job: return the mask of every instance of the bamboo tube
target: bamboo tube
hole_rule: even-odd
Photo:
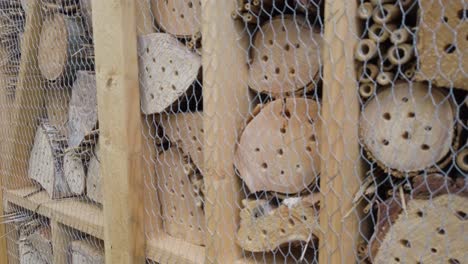
[[[385,54],[383,58],[380,62],[381,69],[384,71],[390,71],[394,69],[395,65],[390,62],[390,60],[389,60],[387,55]]]
[[[257,14],[260,12],[261,8],[262,7],[258,5],[254,5],[251,3],[247,3],[244,5],[244,9],[247,11]]]
[[[381,42],[385,42],[390,36],[392,31],[393,32],[396,28],[396,26],[392,24],[386,25],[377,24],[373,24],[369,29],[369,38],[374,41],[378,43]]]
[[[361,62],[367,61],[373,58],[377,55],[377,47],[376,42],[370,39],[362,39],[357,45],[355,51],[355,58],[359,61],[363,61]]]
[[[376,79],[377,83],[383,86],[389,85],[392,81],[394,77],[394,74],[392,72],[388,72],[384,71],[378,74]]]
[[[466,148],[462,150],[457,154],[456,161],[456,163],[460,169],[464,171],[468,171],[468,148]]]
[[[257,22],[255,18],[252,14],[249,13],[245,13],[243,16],[243,21],[247,23],[255,23]]]
[[[359,92],[362,98],[365,99],[369,98],[374,94],[376,89],[375,84],[371,83],[361,83],[359,87]]]
[[[406,70],[405,68],[404,74],[408,79],[412,79],[414,77],[416,70],[416,64],[411,64]]]
[[[397,45],[405,43],[410,41],[411,40],[411,36],[410,31],[406,28],[398,28],[400,29],[393,30],[390,35],[390,40],[392,43]]]
[[[414,54],[413,46],[409,44],[403,44],[399,45],[395,45],[389,48],[388,52],[387,53],[387,57],[390,62],[395,65],[402,65],[408,62],[413,58]]]
[[[392,4],[383,4],[385,5],[380,5],[375,7],[374,11],[372,16],[375,23],[380,24],[388,24],[393,21],[399,18],[400,18],[401,14],[400,8]]]
[[[378,72],[379,72],[378,68],[375,64],[367,63],[360,68],[358,72],[358,80],[362,83],[369,83],[374,81],[377,76]]]
[[[358,9],[358,17],[361,19],[366,20],[371,18],[372,16],[373,11],[373,7],[371,3],[367,2],[361,4]]]

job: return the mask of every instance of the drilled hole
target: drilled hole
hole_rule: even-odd
[[[180,182],[182,186],[185,184],[185,183],[182,179]]]
[[[284,154],[283,149],[278,149],[277,151],[278,155],[282,156]]]
[[[465,212],[461,211],[457,211],[456,214],[456,216],[462,220],[467,220],[468,218],[467,219],[467,214]]]
[[[444,229],[440,227],[438,228],[437,229],[437,233],[441,235],[445,235],[446,232],[445,229]]]
[[[435,248],[431,248],[431,252],[433,253],[437,253],[437,249]]]
[[[402,135],[403,138],[406,139],[410,139],[410,133],[407,131],[405,131]]]
[[[401,239],[400,242],[404,247],[411,248],[411,245],[409,241],[405,239]]]
[[[248,241],[252,241],[252,238],[249,236],[247,236]]]
[[[430,149],[430,146],[426,144],[422,144],[421,147],[421,149],[426,151]]]
[[[453,51],[454,53],[456,49],[456,45],[454,44],[448,44],[444,47],[444,51],[449,54],[453,53]]]
[[[153,56],[153,59],[152,59],[155,64],[156,60]]]
[[[286,133],[286,129],[285,128],[281,128],[280,131],[283,135],[284,134]]]
[[[197,147],[197,151],[200,152],[202,152],[202,148],[201,147]]]
[[[175,71],[174,73],[177,77],[179,75],[178,71]]]
[[[176,90],[176,89],[175,85],[171,85],[172,90]]]
[[[147,47],[146,52],[149,53],[149,48],[148,49]]]
[[[291,228],[292,227],[296,224],[295,223],[294,220],[291,218],[290,217],[288,221]]]
[[[288,117],[288,120],[291,116],[291,114],[289,110],[287,109],[285,109],[284,113],[287,119]]]
[[[264,55],[263,57],[262,55],[262,60],[265,62],[269,61],[268,60],[268,56]]]
[[[418,211],[417,214],[418,217],[424,217],[424,212],[420,211]]]
[[[181,198],[184,199],[185,199],[185,195],[183,194],[181,194]]]
[[[262,163],[261,166],[263,169],[267,169],[268,167],[267,163]]]
[[[431,126],[427,126],[423,129],[425,129],[425,131],[431,131],[432,129],[432,127]]]
[[[275,69],[275,74],[279,74],[280,73],[280,69],[281,68],[277,67]]]
[[[273,40],[269,39],[271,40],[268,40],[268,42],[271,46],[272,45],[274,44]]]
[[[383,139],[382,142],[382,143],[384,146],[388,146],[389,145],[389,141],[387,139]]]
[[[296,168],[299,169],[301,168],[301,165],[300,164],[296,164]]]
[[[197,141],[197,137],[196,136],[192,136],[192,140],[195,141]]]
[[[391,118],[391,114],[387,112],[383,114],[383,118],[386,120],[390,120]]]
[[[304,221],[308,221],[306,220],[308,219],[306,215],[301,215],[301,219]]]
[[[400,259],[397,257],[396,257],[393,259],[397,262],[400,262]]]
[[[448,17],[445,16],[442,18],[443,22],[448,23]]]
[[[191,212],[189,213],[192,218],[194,215],[193,211],[189,211]]]
[[[255,148],[255,152],[259,152],[261,150],[258,148],[259,147]]]
[[[290,68],[289,72],[291,75],[295,75],[295,69],[294,68]]]
[[[263,235],[266,236],[267,235],[267,231],[264,229],[261,230]]]
[[[280,172],[281,175],[284,175],[285,173],[282,169]]]
[[[449,264],[460,264],[460,261],[459,260],[454,258],[450,258],[448,261]]]
[[[153,93],[150,93],[151,100],[152,99],[156,98],[155,97]]]
[[[286,232],[286,230],[282,228],[281,227],[280,232],[283,236]]]
[[[161,71],[164,72],[165,72],[165,67],[161,67]]]
[[[312,148],[309,146],[307,146],[306,149],[309,153],[310,152],[312,151]]]
[[[413,112],[409,112],[408,115],[409,118],[414,118],[415,117],[415,113]]]
[[[184,14],[181,14],[180,17],[182,19],[184,19]]]
[[[193,3],[192,2],[188,2],[188,7],[191,8],[193,7]]]
[[[316,142],[316,136],[315,135],[311,135],[310,137],[310,141],[315,142]]]
[[[460,10],[459,10],[457,14],[458,14],[458,18],[461,20],[467,19],[468,17],[468,9],[462,9]]]
[[[171,60],[169,60],[169,63],[172,64],[174,62]]]
[[[286,44],[284,48],[287,52],[288,51],[290,50],[290,45],[288,44]]]
[[[264,77],[264,80],[268,80],[268,76],[266,74]]]
[[[295,43],[295,48],[298,49],[300,48],[300,44],[298,42],[296,45]]]

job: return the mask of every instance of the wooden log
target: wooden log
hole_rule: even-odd
[[[409,62],[414,56],[414,48],[411,44],[403,43],[405,44],[395,45],[390,47],[387,52],[387,57],[390,62],[395,65],[403,65]]]
[[[160,0],[152,0],[152,11],[158,25],[167,33],[180,37],[191,36],[201,31],[201,0],[176,0],[172,1]]]
[[[305,87],[314,88],[314,85],[308,85],[314,82],[320,69],[320,65],[319,61],[322,42],[321,35],[307,21],[303,16],[298,15],[294,16],[276,17],[263,25],[260,31],[255,34],[253,42],[254,47],[251,51],[252,62],[250,66],[248,85],[252,89],[258,92],[269,93],[275,95],[290,94]]]
[[[385,25],[400,18],[401,15],[401,11],[399,7],[392,4],[386,4],[382,5],[378,4],[374,9],[372,17],[374,22],[378,24]]]
[[[193,113],[183,113],[172,115],[166,115],[161,117],[162,121],[160,125],[163,127],[165,137],[167,137],[171,142],[175,143],[188,154],[199,170],[203,173],[204,169],[203,142],[203,113],[199,112]]]
[[[372,59],[378,55],[377,51],[378,51],[376,43],[373,40],[369,39],[361,39],[357,44],[355,50],[355,59],[362,62],[368,61]]]
[[[434,87],[430,89],[426,83],[414,83],[410,85],[406,82],[400,82],[391,87],[383,89],[378,93],[374,100],[369,101],[362,113],[360,121],[360,134],[362,141],[372,158],[376,160],[379,166],[397,175],[404,176],[397,172],[411,173],[432,168],[443,161],[450,148],[455,148],[456,129],[454,127],[455,113],[453,105],[440,90]]]
[[[454,1],[447,5],[443,2],[437,1],[417,1],[420,5],[419,11],[419,23],[417,33],[417,53],[419,57],[419,67],[418,72],[415,77],[416,80],[425,81],[430,81],[434,84],[440,87],[453,88],[451,87],[468,90],[468,83],[466,80],[466,72],[468,72],[468,61],[463,58],[468,58],[468,42],[466,39],[466,32],[468,32],[468,23],[466,23],[466,4],[462,1]]]
[[[38,51],[38,62],[41,73],[46,79],[53,81],[64,80],[71,81],[74,79],[76,70],[90,68],[93,63],[91,59],[87,58],[83,46],[89,43],[89,40],[80,19],[76,17],[71,17],[56,13],[47,17],[44,22],[42,29]]]
[[[100,149],[99,144],[97,144],[94,153],[89,162],[87,174],[86,183],[87,196],[93,201],[102,204],[103,200],[102,187],[102,177],[100,171]]]
[[[312,246],[317,237],[313,234],[318,232],[318,199],[312,199],[301,197],[288,199],[296,200],[291,206],[284,202],[278,206],[272,205],[270,201],[264,200],[242,200],[243,208],[240,213],[240,225],[236,239],[238,244],[245,250],[253,252],[262,252],[273,251],[278,247],[297,242],[309,242]]]
[[[205,221],[203,209],[203,203],[200,204],[197,193],[194,189],[192,183],[193,171],[186,169],[189,161],[178,148],[173,147],[161,153],[158,157],[158,163],[156,167],[156,173],[158,177],[159,197],[161,202],[163,219],[163,226],[167,233],[172,236],[197,245],[205,245]]]
[[[80,145],[87,135],[90,135],[94,128],[96,127],[98,119],[96,89],[96,79],[95,75],[84,71],[77,72],[77,77],[73,85],[72,92],[72,97],[70,103],[68,121],[68,127],[70,135],[68,141],[69,147],[73,148]]]
[[[72,194],[66,181],[63,170],[63,151],[65,143],[58,130],[43,122],[37,129],[33,147],[31,153],[29,163],[28,176],[40,184],[47,192],[52,199],[63,198],[71,195]]]
[[[201,60],[200,56],[190,51],[174,37],[168,34],[160,33],[155,33],[139,37],[139,58],[140,78],[141,107],[144,114],[150,114],[163,112],[165,110],[185,94],[192,84],[197,78],[201,65]]]
[[[102,241],[89,238],[84,239],[86,240],[78,240],[70,242],[71,260],[71,264],[104,264],[105,262],[104,250],[104,245]]]
[[[241,135],[238,147],[235,152],[235,159],[234,163],[241,177],[251,192],[264,191],[272,191],[282,193],[298,193],[315,183],[320,173],[320,159],[318,153],[318,146],[319,142],[318,135],[321,125],[318,115],[318,104],[313,100],[301,98],[288,98],[284,100],[276,100],[264,106],[262,110],[248,123]]]
[[[71,92],[68,87],[62,87],[52,83],[46,93],[46,107],[48,123],[53,126],[57,128],[63,136],[68,137],[68,125],[67,127],[68,120],[69,104]]]
[[[462,263],[465,256],[468,243],[459,233],[468,228],[466,208],[468,197],[464,180],[454,182],[451,178],[447,178],[440,175],[428,175],[419,177],[423,180],[416,184],[416,188],[411,197],[407,195],[389,199],[378,206],[377,226],[369,244],[370,257],[373,263],[386,263],[390,262],[409,263],[433,263]],[[445,247],[449,243],[449,248]]]
[[[76,154],[74,150],[70,150],[64,154],[64,176],[69,188],[72,193],[76,195],[80,195],[84,194],[86,185],[86,178],[85,169],[84,165],[80,156]]]
[[[23,264],[33,263],[38,264],[52,264],[53,259],[52,250],[51,231],[50,226],[43,226],[39,223],[37,228],[29,235],[30,230],[26,231],[22,230],[20,232],[19,248],[20,254],[20,263]],[[39,219],[34,221],[40,221]]]

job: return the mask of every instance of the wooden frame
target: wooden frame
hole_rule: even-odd
[[[202,1],[203,68],[204,90],[204,165],[206,189],[205,215],[209,234],[205,247],[193,245],[173,238],[159,231],[161,224],[158,219],[145,247],[142,227],[144,222],[142,190],[144,186],[143,178],[149,178],[154,170],[144,171],[144,164],[154,161],[154,148],[142,145],[142,135],[153,134],[152,129],[141,116],[138,91],[137,34],[147,34],[155,31],[146,20],[152,16],[148,13],[142,15],[135,12],[149,12],[149,1],[109,0],[105,1],[93,1],[93,7],[98,103],[100,122],[102,161],[104,184],[104,209],[84,202],[77,198],[51,201],[43,191],[36,193],[37,189],[31,186],[25,174],[27,168],[20,162],[29,156],[27,145],[16,146],[11,143],[7,149],[16,159],[11,160],[9,175],[16,175],[20,181],[3,178],[5,204],[11,204],[37,213],[50,219],[54,244],[59,245],[70,240],[63,227],[70,227],[105,241],[106,261],[110,263],[143,263],[145,257],[161,263],[248,263],[235,241],[239,212],[230,206],[240,204],[240,185],[232,165],[237,133],[248,113],[250,100],[247,86],[248,72],[245,51],[249,40],[241,37],[242,25],[231,19],[230,14],[236,7],[233,0]],[[340,39],[353,39],[352,32],[348,31],[356,12],[355,4],[342,0],[326,2],[325,38],[330,45],[323,53],[324,70],[323,121],[322,133],[326,133],[333,145],[322,144],[322,157],[336,157],[322,160],[322,193],[329,194],[331,189],[354,193],[360,182],[356,177],[362,175],[359,163],[359,150],[356,124],[359,111],[353,56],[352,42],[343,43]],[[320,239],[327,241],[320,253],[320,263],[335,263],[354,255],[353,243],[340,243],[342,239],[350,239],[349,234],[358,235],[358,222],[354,215],[342,220],[345,213],[352,209],[351,198],[344,196],[327,195],[322,198],[324,206],[320,219],[323,232]],[[21,124],[34,124],[38,115],[37,111],[20,107],[30,103],[31,98],[44,98],[40,89],[23,89],[42,85],[41,79],[27,76],[39,76],[36,57],[41,23],[39,1],[32,1],[24,36],[17,98],[15,104]],[[19,143],[27,134],[27,141],[31,146],[35,131],[20,132],[20,127],[14,127],[12,135]],[[6,256],[6,247],[0,242],[0,256]],[[55,263],[62,263],[64,256],[55,256]],[[152,206],[159,207],[158,201],[144,201]],[[230,46],[228,54],[223,52]],[[345,140],[342,132],[347,131]]]

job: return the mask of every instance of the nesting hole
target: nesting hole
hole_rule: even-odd
[[[383,114],[383,118],[386,120],[391,120],[391,114],[387,112]]]
[[[176,71],[174,72],[175,76],[178,76],[180,74],[178,73],[180,72]]]
[[[382,20],[386,18],[389,14],[389,12],[384,8],[379,8],[379,11],[381,12],[378,12],[377,17]]]
[[[287,52],[288,51],[290,50],[290,45],[288,44],[286,44],[284,48]]]
[[[411,248],[411,242],[410,244],[409,240],[405,239],[401,239],[400,242],[404,247]]]
[[[286,128],[280,128],[280,132],[283,134],[287,133],[286,132]]]
[[[410,133],[407,131],[406,131],[402,134],[402,138],[407,140],[411,138]]]
[[[183,200],[185,199],[185,195],[183,194],[181,194],[182,201]]]
[[[437,233],[441,235],[445,235],[446,232],[445,229],[444,229],[440,227],[438,228],[437,229]]]
[[[281,175],[284,175],[285,173],[282,169],[280,172]]]
[[[414,118],[415,117],[415,113],[413,112],[409,112],[408,115],[409,118]]]
[[[184,19],[184,14],[181,14],[180,17],[182,19]]]
[[[171,85],[172,90],[174,90],[175,92],[176,88],[175,85]]]
[[[448,23],[448,18],[449,17],[445,16],[442,18],[443,22]]]
[[[423,211],[419,211],[415,214],[417,214],[417,216],[422,218],[423,216],[424,218],[424,214],[425,215]]]
[[[296,72],[294,68],[290,68],[289,70],[289,74],[294,75],[295,75]]]
[[[261,166],[263,169],[267,169],[268,168],[268,164],[264,162],[264,163],[261,164]]]
[[[426,151],[430,149],[430,146],[426,144],[422,144],[421,147],[422,150]]]
[[[300,48],[300,44],[298,43],[296,43],[295,46],[296,49],[299,49]]]
[[[467,220],[468,218],[467,219],[467,215],[464,211],[460,211],[460,210],[456,212],[456,216],[461,220]]]
[[[454,53],[456,49],[456,45],[454,44],[448,44],[444,47],[444,51],[449,54],[453,53],[453,51]]]
[[[459,260],[454,258],[450,258],[448,261],[449,264],[460,264],[460,261]]]
[[[281,227],[280,232],[283,236],[286,232],[287,231],[283,228],[282,229]]]
[[[193,8],[193,4],[190,0],[190,2],[188,2],[188,6],[189,8]]]
[[[397,262],[400,262],[400,259],[397,257],[396,257],[393,259]]]
[[[252,241],[252,238],[249,236],[247,236],[248,241]]]
[[[280,69],[281,68],[277,67],[275,69],[275,74],[280,74]]]
[[[309,146],[307,146],[306,149],[308,152],[312,152],[312,148]]]
[[[255,152],[259,152],[260,150],[261,149],[257,147],[256,149],[255,147]]]
[[[200,152],[202,152],[202,148],[201,147],[197,147],[197,151]]]
[[[311,135],[310,137],[310,141],[312,142],[316,142],[316,136],[315,135]]]
[[[277,152],[279,156],[282,156],[284,153],[283,149],[278,149]]]
[[[437,249],[435,248],[431,248],[431,252],[433,253],[437,253]]]
[[[401,48],[397,47],[399,48],[394,49],[393,53],[394,53],[395,58],[399,59],[404,57],[405,55],[405,50]]]
[[[263,61],[265,62],[269,61],[267,60],[269,59],[267,55],[263,55],[262,58]]]
[[[425,128],[425,131],[429,131],[428,132],[432,130],[432,127],[430,126],[425,126],[424,130]]]
[[[149,53],[149,48],[146,48],[146,52]]]
[[[164,72],[165,72],[166,68],[165,70],[165,67],[161,67],[161,71]]]
[[[459,19],[462,20],[464,20],[468,18],[468,9],[463,9],[459,10],[457,14]]]
[[[367,55],[370,51],[370,49],[368,45],[364,43],[362,45],[361,43],[360,49],[363,55]]]
[[[264,236],[268,235],[267,234],[267,231],[264,229],[261,230],[261,231]]]
[[[388,146],[389,145],[389,141],[387,139],[383,139],[382,142],[382,143],[384,146]]]
[[[268,80],[268,76],[266,74],[264,77],[264,80]]]
[[[294,227],[295,223],[293,219],[291,218],[289,218],[288,223],[289,221],[289,225],[291,228]]]
[[[306,215],[301,215],[301,219],[304,221],[308,221],[306,220],[308,219]]]
[[[150,93],[151,100],[152,99],[156,98],[155,97],[153,93]]]
[[[272,39],[271,39],[267,41],[269,42],[268,43],[271,45],[275,44],[274,43]]]
[[[189,213],[191,217],[194,217],[194,215],[193,211],[190,211]]]
[[[289,119],[291,117],[291,113],[290,113],[289,109],[285,109],[284,114],[286,117],[287,118]]]

